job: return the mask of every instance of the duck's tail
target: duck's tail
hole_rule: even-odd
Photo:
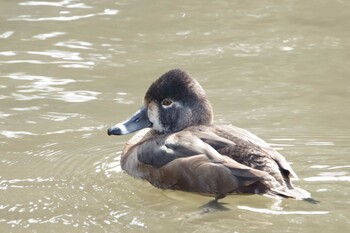
[[[315,200],[314,200],[309,192],[303,189],[296,187],[293,186],[289,177],[284,177],[283,181],[279,180],[275,180],[277,179],[271,175],[266,175],[263,180],[258,186],[261,192],[261,194],[264,194],[268,196],[278,198],[278,197],[289,198],[293,198],[293,199],[309,201],[315,203],[319,202]]]
[[[291,198],[299,200],[303,200],[314,204],[320,202],[312,198],[310,193],[305,190],[304,190],[300,188],[294,187],[290,189],[284,189],[286,188],[280,189],[272,189],[267,193],[266,193],[268,196],[277,197]]]

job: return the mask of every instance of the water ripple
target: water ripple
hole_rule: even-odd
[[[6,137],[7,138],[20,138],[24,135],[37,135],[35,134],[30,132],[22,131],[14,131],[2,130],[1,132],[0,130],[0,135],[2,135]]]
[[[49,38],[58,37],[56,36],[67,34],[64,32],[49,32],[51,33],[46,33],[40,34],[33,36],[33,38],[41,40],[45,40]]]
[[[14,73],[3,76],[14,80],[20,80],[22,84],[24,80],[30,82],[17,86],[17,93],[11,93],[11,96],[18,100],[32,100],[37,99],[50,98],[67,102],[78,103],[85,102],[97,99],[97,96],[102,93],[99,92],[84,90],[65,91],[63,86],[68,84],[77,82],[76,80],[64,78],[56,78],[44,76],[40,76],[30,75],[22,73]],[[30,93],[36,93],[34,94],[28,94]]]
[[[42,99],[46,98],[44,96],[36,95],[26,95],[15,93],[14,93],[10,95],[16,99],[14,100],[25,101],[29,101],[38,99]]]
[[[8,180],[2,179],[0,182],[0,190],[5,190],[9,188],[24,188],[32,186],[32,183],[35,183],[35,185],[46,185],[49,183],[53,182],[55,180],[51,177],[47,178],[40,177],[35,178],[17,179]]]
[[[75,60],[73,61],[84,60],[80,57],[80,53],[76,52],[63,51],[59,50],[47,50],[43,51],[29,51],[26,53],[30,54],[39,55],[43,55],[48,56],[54,58],[60,58],[66,60]],[[63,41],[62,43],[64,43]]]
[[[0,55],[8,57],[17,55],[20,56],[24,53],[31,56],[36,55],[49,57],[57,60],[50,61],[50,60],[44,58],[42,59],[17,59],[13,58],[10,60],[4,60],[0,61],[0,64],[18,64],[22,63],[35,64],[58,64],[58,67],[81,68],[86,68],[91,69],[95,64],[95,60],[103,60],[108,58],[100,54],[89,54],[91,61],[84,61],[84,60],[79,52],[73,52],[69,51],[57,50],[51,49],[53,50],[35,51],[20,52],[10,51],[6,51],[0,52]],[[70,49],[74,48],[75,49],[80,49],[91,50],[93,44],[88,42],[83,41],[69,40],[70,41],[58,42],[55,45],[57,46],[66,47]]]
[[[14,114],[3,113],[5,112],[0,112],[0,119],[4,119],[8,117],[13,115]]]
[[[2,51],[4,52],[0,52],[0,55],[3,56],[12,56],[16,55],[16,53],[12,51]]]
[[[36,64],[66,64],[64,65],[60,65],[60,67],[64,67],[79,68],[90,68],[96,64],[93,62],[77,62],[61,61],[57,61],[51,62],[35,60],[14,60],[12,61],[0,61],[0,64],[17,64],[21,63]]]
[[[311,142],[306,142],[305,145],[310,146],[334,146],[335,144],[334,142],[328,141],[309,141]]]
[[[50,112],[45,113],[47,114],[42,114],[40,117],[40,118],[55,121],[64,121],[69,119],[74,118],[84,119],[86,117],[78,113],[68,113]]]
[[[101,160],[95,163],[94,164],[96,173],[102,173],[107,177],[111,177],[113,173],[114,174],[117,173],[122,172],[121,166],[120,163],[120,158],[121,152],[116,152],[118,153],[113,152],[108,155],[108,160],[106,159],[103,161]],[[110,158],[114,158],[112,160],[112,162]]]
[[[102,93],[91,91],[79,90],[77,91],[69,91],[61,92],[53,99],[61,100],[67,102],[74,102],[76,103],[81,102],[85,102],[97,99],[97,95],[101,94]]]
[[[324,215],[330,213],[327,211],[278,211],[269,209],[261,208],[256,208],[245,206],[237,206],[239,209],[246,210],[258,213],[268,214],[275,215]]]
[[[70,4],[71,2],[75,2],[77,0],[65,0],[56,2],[38,1],[34,1],[20,2],[19,5],[26,6],[50,6],[59,7],[76,8],[92,8],[91,6],[87,6],[83,3]]]
[[[3,39],[4,39],[8,38],[14,34],[14,31],[9,31],[5,32],[1,34],[0,33],[0,38]]]
[[[39,76],[31,75],[20,73],[14,73],[3,76],[14,80],[28,81],[32,81],[32,83],[23,85],[19,85],[18,88],[23,90],[19,90],[18,92],[23,93],[44,92],[62,91],[63,89],[64,88],[53,87],[59,85],[60,86],[76,82],[75,80],[71,79],[61,79],[44,76]],[[18,99],[24,99],[20,95],[22,94],[18,94],[14,93],[12,95],[20,98],[16,98]]]
[[[40,107],[36,106],[32,106],[30,107],[16,108],[11,108],[11,110],[18,111],[33,111],[40,110]]]
[[[103,125],[99,126],[89,127],[84,127],[77,129],[67,129],[56,131],[49,132],[45,133],[45,135],[60,134],[64,134],[70,132],[90,132],[92,131],[104,129],[106,127]]]
[[[314,182],[335,181],[346,182],[350,182],[350,179],[349,172],[345,171],[335,171],[333,170],[345,169],[350,167],[350,165],[337,166],[321,165],[314,165],[310,167],[316,169],[322,169],[322,173],[321,171],[317,176],[310,177],[303,179],[306,181]],[[330,170],[332,171],[324,171],[325,169]]]
[[[87,42],[81,41],[69,40],[71,41],[63,42],[58,42],[54,45],[59,46],[60,46],[76,49],[87,49],[91,50],[92,48],[90,47],[94,44]]]
[[[130,98],[132,98],[132,96],[130,94],[122,92],[118,92],[120,93],[117,93],[117,97],[113,99],[115,101],[120,104],[132,104],[136,102]]]
[[[98,13],[94,13],[83,15],[66,16],[46,17],[34,18],[30,15],[21,15],[17,17],[8,20],[13,21],[27,21],[32,22],[51,21],[62,21],[60,22],[69,21],[73,21],[82,19],[89,18],[96,16],[109,15],[114,15],[118,14],[119,11],[115,9],[106,9],[102,12]]]
[[[350,176],[332,177],[334,176],[318,176],[314,177],[310,177],[303,179],[306,181],[313,182],[317,182],[322,181],[320,182],[329,181],[341,181],[350,182]]]

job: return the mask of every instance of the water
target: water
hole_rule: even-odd
[[[165,232],[300,232],[350,232],[349,200],[350,164],[349,153],[350,85],[350,32],[350,3],[346,1],[178,1],[174,2],[134,1],[87,1],[73,0],[51,1],[14,1],[0,2],[0,194],[0,232]],[[153,80],[166,71],[176,67],[184,68],[197,78],[206,90],[214,107],[216,124],[230,123],[249,129],[275,146],[290,162],[301,179],[293,183],[311,192],[320,203],[316,205],[300,201],[290,200],[279,201],[260,196],[231,196],[224,199],[221,207],[208,202],[212,199],[188,193],[158,190],[147,183],[133,179],[122,172],[119,163],[121,149],[130,136],[108,137],[105,132],[109,126],[127,117],[141,105],[144,92]]]

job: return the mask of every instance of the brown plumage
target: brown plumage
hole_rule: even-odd
[[[304,190],[292,186],[290,177],[297,177],[285,158],[261,139],[248,131],[231,125],[212,125],[213,116],[212,108],[202,88],[199,83],[182,70],[176,69],[164,74],[150,86],[145,96],[144,106],[129,119],[112,127],[108,131],[109,135],[113,134],[118,135],[130,133],[142,129],[127,143],[122,152],[121,163],[122,169],[135,178],[145,179],[158,188],[180,190],[214,196],[217,199],[222,198],[229,194],[238,193],[263,194],[276,197],[287,197],[299,199],[305,199],[310,198],[310,194]]]

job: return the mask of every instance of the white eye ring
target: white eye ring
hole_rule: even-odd
[[[165,99],[161,102],[162,106],[167,107],[171,106],[173,103],[173,101],[169,99]]]

